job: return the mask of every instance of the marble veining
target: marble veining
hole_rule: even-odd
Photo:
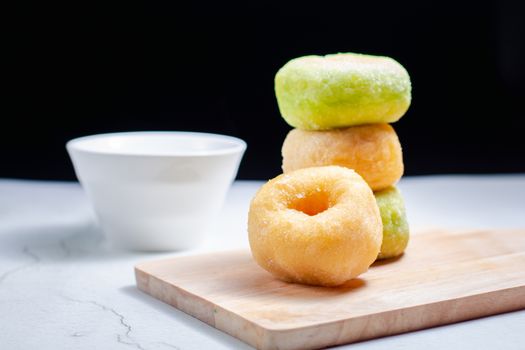
[[[122,344],[128,345],[136,348],[140,350],[147,350],[133,339],[131,335],[132,330],[132,326],[126,322],[124,315],[118,312],[112,308],[92,300],[85,301],[76,299],[63,295],[62,297],[67,300],[72,302],[86,304],[90,304],[95,306],[104,311],[110,312],[111,313],[118,318],[120,325],[124,327],[125,332],[121,334],[117,334],[117,341]],[[79,334],[78,332],[73,334]]]
[[[5,272],[0,275],[0,285],[1,285],[3,281],[11,275],[20,272],[25,269],[29,268],[34,265],[39,263],[41,261],[40,257],[30,250],[28,246],[24,246],[21,252],[21,256],[22,255],[29,258],[29,262],[23,264],[19,266],[17,266]]]

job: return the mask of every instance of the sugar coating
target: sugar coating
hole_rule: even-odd
[[[395,257],[400,255],[404,252],[409,240],[409,228],[405,210],[404,202],[401,194],[396,187],[390,187],[384,190],[374,193],[380,212],[383,225],[383,240],[378,259],[383,259]]]
[[[254,259],[262,267],[281,280],[323,286],[335,286],[340,285],[366,271],[376,259],[382,242],[382,223],[375,197],[366,182],[353,170],[337,166],[302,169],[281,175],[264,184],[251,201],[248,219],[249,242]]]
[[[327,56],[306,56],[293,59],[284,65],[277,73],[275,79],[275,91],[280,112],[287,123],[294,127],[306,130],[325,130],[364,124],[381,123],[391,123],[399,120],[407,110],[411,101],[411,82],[407,71],[393,58],[349,53],[341,53]]]
[[[321,131],[308,131],[297,129],[291,130],[284,141],[282,148],[283,168],[284,173],[299,169],[316,166],[335,165],[343,166],[354,170],[361,175],[373,190],[380,190],[393,185],[401,178],[404,170],[401,146],[397,135],[392,127],[387,124],[374,124],[340,129]]]

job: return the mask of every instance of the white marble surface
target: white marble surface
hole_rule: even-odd
[[[138,262],[176,254],[146,254],[115,251],[108,247],[93,221],[89,206],[78,184],[0,180],[0,349],[212,349],[251,348],[243,343],[138,291],[134,285],[133,265]],[[525,227],[525,174],[505,176],[449,176],[404,178],[400,185],[406,200],[412,230],[428,227],[470,228],[505,227]],[[525,349],[525,310],[349,345],[353,349]],[[247,247],[246,216],[249,200],[261,182],[236,182],[231,190],[220,221],[211,237],[199,249],[177,254],[192,254],[202,251]]]

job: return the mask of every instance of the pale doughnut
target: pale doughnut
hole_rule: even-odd
[[[383,240],[378,259],[383,259],[395,257],[400,255],[404,252],[409,240],[409,228],[403,199],[400,193],[396,187],[389,187],[387,189],[374,193],[381,215],[383,226]]]
[[[382,242],[382,226],[380,214],[373,193],[361,177],[351,169],[335,166],[326,166],[299,170],[278,176],[263,185],[251,202],[248,219],[249,241],[253,257],[258,264],[278,278],[286,281],[325,286],[335,286],[340,285],[366,271],[376,259]]]
[[[400,142],[393,128],[387,124],[374,124],[347,128],[324,131],[307,131],[296,129],[291,130],[284,141],[282,148],[283,163],[282,168],[285,173],[298,169],[315,166],[336,165],[347,167],[353,169],[360,174],[373,190],[380,190],[395,184],[401,177],[404,169]]]
[[[289,125],[306,130],[323,130],[364,124],[396,122],[407,110],[411,101],[411,82],[407,71],[393,58],[350,53],[332,55],[299,57],[288,62],[277,72],[275,79],[275,89],[278,105],[282,116]]]

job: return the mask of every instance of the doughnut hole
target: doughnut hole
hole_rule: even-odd
[[[314,191],[305,195],[301,194],[289,203],[288,208],[296,210],[304,213],[310,216],[314,216],[325,211],[333,205],[330,201],[329,196],[325,191]]]
[[[377,205],[371,189],[357,173],[350,169],[337,166],[328,166],[302,169],[278,176],[262,186],[251,202],[248,218],[248,229],[250,246],[255,262],[281,280],[323,286],[337,286],[365,272],[377,257],[382,239],[382,224]]]
[[[318,166],[337,165],[353,169],[360,174],[374,191],[381,190],[393,185],[401,178],[404,170],[401,145],[394,129],[388,124],[374,124],[326,131],[309,131],[294,129],[289,132],[282,146],[282,155],[283,159],[282,168],[284,173],[304,168]]]

